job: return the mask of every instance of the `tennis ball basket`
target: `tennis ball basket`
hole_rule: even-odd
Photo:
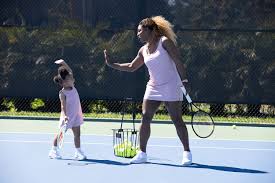
[[[112,129],[113,131],[113,139],[114,155],[120,157],[126,158],[130,158],[134,157],[139,149],[139,145],[138,140],[139,134],[137,130],[135,128],[135,104],[132,98],[126,98],[123,102],[122,110],[121,115],[122,113],[122,118],[121,122],[120,127],[119,129]],[[128,104],[130,104],[132,111],[132,121],[133,127],[131,128],[123,128],[124,121],[125,123],[124,116],[127,103]]]

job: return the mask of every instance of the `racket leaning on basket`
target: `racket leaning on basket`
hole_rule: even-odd
[[[58,132],[57,139],[57,146],[60,150],[62,147],[64,142],[64,138],[67,131],[67,122],[63,122],[61,127],[60,128]]]
[[[215,128],[215,124],[212,118],[209,113],[206,112],[201,109],[194,104],[191,98],[187,92],[184,86],[182,86],[181,89],[185,97],[189,104],[191,111],[192,116],[191,117],[191,125],[194,132],[197,136],[201,138],[205,138],[210,137],[213,133]]]

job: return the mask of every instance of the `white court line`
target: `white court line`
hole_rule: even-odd
[[[275,143],[275,141],[273,140],[248,140],[230,139],[214,139],[206,138],[208,139],[194,138],[189,138],[190,140],[194,140],[211,141],[228,141],[245,142],[262,142]],[[57,133],[48,133],[42,132],[44,133],[38,132],[0,132],[0,134],[15,134],[32,135],[54,135]],[[82,136],[86,136],[107,137],[112,137],[113,135],[94,134],[86,134],[84,133],[80,135]],[[178,137],[166,137],[156,136],[152,136],[149,138],[166,139],[178,139]],[[67,134],[70,135],[72,135],[72,133]]]
[[[252,148],[248,148],[230,147],[224,147],[206,146],[192,146],[192,148],[197,149],[208,149],[225,150],[238,150],[255,151],[270,151],[275,152],[275,149],[268,149]],[[0,142],[17,143],[45,143],[49,144],[53,142],[49,141],[33,141],[15,140],[0,140]],[[182,146],[178,146],[164,145],[151,144],[147,146],[151,147],[172,148],[182,148]],[[112,146],[112,144],[108,143],[94,143],[84,142],[81,144],[90,145],[99,145],[108,146]],[[73,142],[65,142],[63,143],[69,144],[73,144]]]

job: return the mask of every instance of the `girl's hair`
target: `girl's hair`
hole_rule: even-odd
[[[176,46],[177,42],[176,39],[177,37],[173,30],[173,25],[163,17],[161,16],[154,16],[150,18],[146,18],[142,20],[139,24],[139,25],[143,25],[141,26],[150,29],[148,30],[155,31],[158,37],[159,36],[164,36],[171,40]]]
[[[53,80],[54,82],[55,83],[59,85],[62,85],[62,81],[63,81],[60,75],[56,75],[58,76],[54,76]]]
[[[54,76],[53,80],[54,82],[55,83],[62,86],[63,79],[64,81],[66,78],[66,76],[70,74],[68,70],[67,71],[66,67],[62,66],[58,68],[58,75]]]
[[[67,67],[62,66],[58,68],[58,75],[62,78],[60,79],[65,80],[67,75],[69,75],[69,71],[65,68]]]

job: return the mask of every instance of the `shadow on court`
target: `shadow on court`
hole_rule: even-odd
[[[162,165],[167,166],[178,167],[187,168],[191,168],[208,169],[220,171],[231,172],[248,173],[256,174],[257,173],[262,173],[260,174],[268,173],[268,172],[257,170],[241,168],[234,167],[222,166],[213,165],[209,165],[194,163],[190,166],[186,166],[172,164],[166,163],[162,163],[148,162],[148,164]]]
[[[126,163],[115,161],[103,159],[86,159],[81,161],[77,161],[72,159],[61,159],[64,160],[73,160],[67,164],[69,165],[82,166],[92,164],[102,164],[111,165],[122,166],[126,166],[130,164],[128,163]]]

